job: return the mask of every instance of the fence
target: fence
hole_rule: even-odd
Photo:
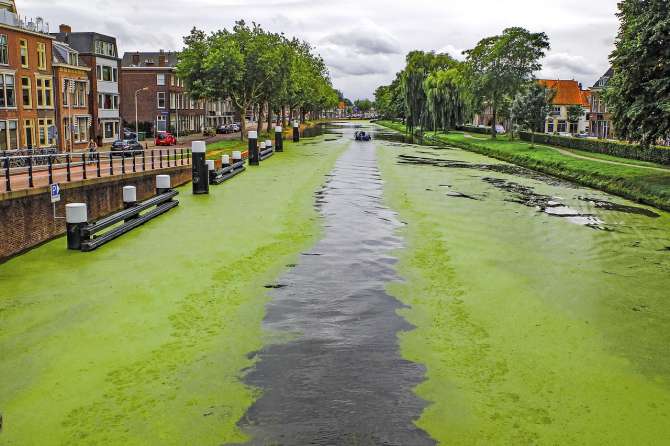
[[[96,178],[181,166],[191,164],[191,154],[190,149],[177,148],[168,149],[136,150],[124,150],[105,152],[38,153],[30,151],[0,152],[0,175],[1,181],[0,192],[8,192],[15,190],[45,186],[50,184],[85,180],[89,178]]]

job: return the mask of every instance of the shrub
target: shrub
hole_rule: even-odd
[[[491,134],[491,127],[481,127],[469,125],[465,125],[457,127],[458,130],[472,133],[485,134]]]
[[[670,148],[666,148],[657,146],[652,146],[646,149],[639,145],[616,141],[588,139],[582,138],[566,137],[548,134],[535,133],[535,143],[551,145],[591,152],[605,154],[618,157],[658,163],[666,165],[670,165]],[[531,132],[519,132],[520,138],[525,141],[531,141]]]

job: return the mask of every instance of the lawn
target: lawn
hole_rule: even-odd
[[[644,165],[661,166],[608,156],[595,157],[593,153],[584,153],[583,156],[630,164],[629,166],[611,164],[594,160],[579,159],[566,155],[546,146],[537,145],[533,147],[527,142],[518,140],[510,141],[506,135],[493,139],[484,135],[457,132],[436,134],[428,131],[425,135],[429,140],[443,143],[479,153],[589,186],[639,202],[670,211],[670,171],[664,172],[638,167]],[[394,122],[382,121],[378,124],[400,131],[405,131],[404,125]],[[573,152],[577,154],[583,154],[578,151]]]

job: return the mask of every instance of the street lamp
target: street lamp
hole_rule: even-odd
[[[139,141],[139,132],[138,111],[138,96],[140,92],[149,90],[149,87],[145,87],[135,91],[134,97],[135,101],[135,116],[136,120],[135,124],[136,130],[136,140]]]

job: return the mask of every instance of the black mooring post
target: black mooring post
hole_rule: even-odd
[[[66,156],[66,162],[67,178],[67,182],[71,182],[71,157],[70,153],[67,153]]]
[[[208,168],[206,162],[206,145],[204,141],[193,141],[192,146],[192,154],[193,158],[192,167],[192,176],[193,194],[209,194],[209,185]]]
[[[6,157],[4,167],[5,167],[6,185],[6,190],[7,192],[11,191],[11,187],[10,168],[10,162],[9,157]],[[32,179],[32,174],[31,177]]]
[[[283,130],[281,126],[277,126],[276,128],[275,126],[275,151],[278,152],[283,152]]]
[[[248,155],[249,165],[254,166],[260,166],[260,156],[258,146],[258,135],[256,131],[249,131],[248,136]]]
[[[33,157],[31,156],[28,157],[29,169],[29,187],[32,188],[34,187],[33,166]]]
[[[47,155],[48,157],[48,171],[49,185],[53,184],[53,166],[52,157],[51,155]]]
[[[66,205],[66,222],[67,244],[68,249],[73,250],[80,250],[83,241],[82,232],[83,227],[87,225],[87,205],[84,203],[71,203]]]
[[[114,175],[113,164],[113,155],[110,151],[109,156],[109,172],[110,176],[112,176]]]
[[[293,126],[293,142],[299,142],[300,140],[300,132],[299,123],[298,121],[294,121]]]
[[[86,164],[87,166],[86,157],[86,153],[84,152],[82,152],[82,162],[83,172],[82,176],[83,180],[86,180],[87,178],[87,173]]]
[[[96,155],[95,153],[96,161],[96,167],[97,177],[100,178],[101,176],[101,158],[99,153],[97,153]]]

